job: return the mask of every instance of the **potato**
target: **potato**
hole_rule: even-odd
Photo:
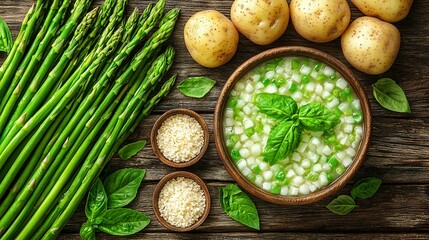
[[[345,30],[349,24],[351,15],[349,6],[346,0],[291,0],[290,7],[290,11],[292,23],[299,35],[300,35],[308,40],[322,43],[331,41],[339,37]]]
[[[203,66],[210,68],[216,68],[230,61],[235,54],[238,45],[239,37],[238,31],[230,20],[220,12],[213,10],[204,10],[196,13],[189,18],[184,27],[184,38],[186,46],[190,54],[195,61]]]
[[[352,66],[361,71],[368,74],[380,74],[388,70],[393,64],[398,53],[400,45],[400,34],[397,28],[393,25],[389,23],[373,17],[364,16],[354,20],[343,34],[341,40],[342,51],[347,60]]]
[[[232,5],[231,10],[231,19],[238,30],[241,33],[255,44],[264,45],[272,43],[283,35],[287,28],[289,20],[289,8],[286,0],[235,0]]]
[[[350,0],[360,11],[366,15],[376,17],[389,22],[396,22],[401,20],[407,16],[411,7],[413,0],[392,0],[388,1],[384,0]]]

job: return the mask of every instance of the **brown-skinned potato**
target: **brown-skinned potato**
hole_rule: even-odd
[[[386,72],[393,64],[399,51],[400,43],[400,34],[397,28],[393,25],[389,23],[373,17],[364,16],[354,20],[343,34],[341,40],[342,51],[347,60],[352,66],[361,71],[368,74],[380,74]]]
[[[230,20],[220,12],[213,10],[204,10],[196,13],[189,18],[184,28],[184,38],[187,49],[194,60],[201,65],[210,68],[216,68],[230,61],[235,54],[238,45],[239,37],[238,31]]]

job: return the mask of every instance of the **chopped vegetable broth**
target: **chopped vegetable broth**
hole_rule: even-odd
[[[363,134],[363,117],[360,102],[349,83],[337,72],[332,68],[322,63],[312,59],[299,57],[283,57],[271,60],[262,64],[246,74],[236,83],[230,94],[224,114],[224,135],[229,154],[239,170],[246,178],[257,186],[271,193],[290,196],[308,194],[322,188],[339,177],[351,164],[358,150]],[[322,131],[313,131],[303,130],[298,147],[290,154],[280,161],[271,164],[263,159],[264,150],[271,130],[277,123],[259,110],[255,103],[255,95],[259,93],[268,93],[291,96],[296,102],[298,107],[311,103],[320,103],[339,116],[340,122],[333,129]]]

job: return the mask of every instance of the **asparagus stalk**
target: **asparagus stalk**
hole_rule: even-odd
[[[23,149],[15,160],[4,179],[0,183],[0,198],[3,196],[9,186],[12,182],[14,178],[20,170],[37,144],[26,144]],[[73,53],[80,40],[84,37],[92,25],[96,18],[98,9],[96,8],[87,14],[76,30],[74,38],[71,41],[67,50],[60,60],[59,62],[60,66],[64,61],[68,61],[62,59],[69,59]],[[35,134],[27,142],[29,143],[34,142],[38,143],[44,134],[44,130],[49,128],[49,121],[45,121],[42,125],[40,125]]]
[[[37,183],[34,178],[28,180],[28,177],[33,173],[34,167],[27,166],[24,172],[20,176],[20,178],[0,206],[1,216],[4,216],[0,220],[0,229],[6,229],[11,224],[10,228],[5,231],[4,235],[0,234],[5,239],[15,238],[17,233],[18,232],[31,209],[21,209],[21,205],[25,204],[29,205],[34,204],[35,200],[30,199],[29,201],[25,200],[30,196],[24,194],[32,194],[35,189]],[[69,105],[61,114],[60,116],[51,127],[51,128],[40,145],[41,147],[37,149],[32,159],[37,165],[41,164],[42,166],[47,167],[42,162],[43,159],[39,159],[43,151],[43,146],[49,144],[50,137],[57,131],[61,131],[61,124],[69,120],[73,112],[78,107],[78,102],[71,107]],[[20,192],[20,190],[26,182],[25,188],[27,191]],[[18,197],[15,196],[19,193]],[[31,160],[29,164],[32,164]]]
[[[44,23],[41,29],[35,38],[29,50],[26,54],[24,59],[21,63],[16,72],[8,89],[3,98],[0,102],[1,102],[0,107],[1,112],[8,101],[10,96],[14,90],[26,69],[29,63],[40,46],[40,43],[44,40],[43,42],[49,44],[50,38],[54,36],[58,27],[53,30],[49,28],[52,23],[53,18],[55,17],[60,7],[60,0],[54,0],[48,13]],[[43,39],[49,39],[47,41]],[[21,85],[20,88],[24,88]],[[64,11],[65,13],[65,8]]]
[[[80,106],[74,117],[70,122],[72,123],[77,121],[82,118],[83,114],[87,113],[89,107],[93,103],[93,99],[97,96],[97,94],[101,88],[102,90],[106,82],[99,81],[96,86],[93,87],[93,90],[83,102],[81,108]],[[65,140],[65,137],[69,135],[70,130],[73,130],[73,134],[68,138],[68,141],[74,142],[76,138],[76,132],[78,137],[80,133],[83,139],[87,136],[83,134],[86,134],[91,128],[86,128],[86,130],[82,131],[82,127],[84,126],[85,121],[90,115],[87,117],[83,117],[83,120],[77,126],[73,125],[63,131],[57,142],[60,144]],[[101,116],[106,107],[110,105],[112,98],[112,101],[119,91],[111,91],[110,98],[108,96],[102,109],[97,111],[91,119],[90,122],[92,121],[94,122],[98,121],[97,116]],[[133,69],[131,69],[123,76],[115,89],[120,89],[123,84],[129,77]],[[57,144],[57,147],[53,147],[49,154],[52,156],[57,156],[58,150],[61,146]],[[59,161],[63,158],[68,148],[63,148],[58,156]],[[67,163],[68,161],[64,159],[63,163]],[[136,45],[132,45],[129,47],[134,48]],[[54,160],[53,166],[57,166]],[[86,123],[86,127],[87,126],[92,124]],[[158,14],[158,10],[153,13]],[[142,36],[138,36],[136,37],[142,38]],[[157,6],[163,6],[162,4]],[[77,144],[80,145],[80,142]],[[119,66],[119,64],[116,65]]]
[[[37,5],[36,6],[33,14],[33,7],[27,15],[28,19],[24,19],[24,21],[21,30],[23,31],[21,36],[17,38],[11,51],[4,63],[0,72],[3,72],[2,77],[0,80],[0,96],[3,97],[7,90],[7,86],[9,86],[13,76],[21,60],[30,41],[32,35],[36,28],[36,24],[38,19],[42,14],[42,7]]]
[[[69,110],[66,107],[66,111],[63,111],[62,115],[67,114],[66,116],[60,116],[51,127],[42,140],[38,147],[32,155],[31,159],[28,161],[28,165],[26,165],[24,170],[19,174],[19,178],[16,180],[14,185],[10,189],[8,194],[0,205],[0,216],[4,216],[7,210],[9,210],[13,202],[27,180],[34,171],[36,166],[40,164],[43,159],[41,157],[44,152],[44,149],[48,147],[55,138],[55,134],[57,134],[57,132],[61,132],[65,125],[70,119],[78,105],[79,104],[74,104],[75,106]]]
[[[100,33],[105,26],[107,25],[109,17],[110,17],[113,9],[115,8],[116,0],[105,0],[101,7],[99,12],[99,16],[95,25],[92,29],[90,33],[85,39],[81,49],[78,50],[79,54],[73,58],[71,62],[63,73],[60,79],[69,79],[72,74],[83,60],[91,51],[91,49],[96,49],[93,43],[100,37]],[[56,88],[60,87],[62,83],[61,81],[57,83]]]
[[[21,43],[22,39],[27,27],[29,21],[34,13],[35,9],[36,8],[33,4],[24,18],[19,32],[17,37],[14,42],[12,48],[9,53],[3,64],[0,68],[0,83],[2,79],[5,71],[8,67],[16,52],[19,44]],[[0,88],[0,102],[1,102],[4,95],[4,91],[7,89]]]
[[[43,105],[27,122],[24,121],[26,117],[25,113],[16,121],[10,132],[5,139],[0,145],[0,168],[2,167],[16,147],[21,143],[26,136],[44,120],[53,121],[59,113],[78,92],[81,87],[85,85],[85,81],[89,81],[91,79],[91,75],[95,72],[100,63],[106,59],[111,53],[113,53],[119,41],[123,29],[121,26],[115,33],[101,52],[99,52],[96,58],[81,76],[80,75],[77,81],[69,81],[64,85],[49,99],[48,103]]]
[[[127,119],[135,109],[135,105],[131,102],[138,102],[144,94],[144,92],[149,83],[155,83],[161,79],[171,66],[172,61],[174,54],[174,49],[170,48],[153,63],[146,78],[139,86],[133,97],[132,96],[131,101],[122,101],[109,124],[106,128],[102,136],[97,142],[96,146],[103,146],[99,154],[94,158],[92,153],[87,159],[69,189],[64,195],[56,209],[52,212],[61,212],[61,208],[65,208],[61,215],[57,218],[43,238],[46,239],[53,239],[68,220],[82,199],[93,181],[100,173],[103,166],[109,161],[113,154],[112,149],[117,142],[117,139]],[[94,163],[93,167],[90,163]],[[169,90],[164,88],[164,91]],[[51,215],[49,219],[53,218]]]
[[[8,134],[8,130],[11,129],[14,123],[18,118],[22,117],[22,113],[36,92],[40,84],[44,81],[46,74],[50,71],[53,64],[57,59],[57,58],[65,49],[67,45],[67,41],[73,33],[91,5],[92,0],[79,0],[75,2],[74,9],[77,9],[69,18],[63,27],[60,34],[56,39],[49,52],[44,58],[43,62],[40,67],[24,95],[21,99],[15,112],[9,122],[9,127],[3,133],[3,139]],[[32,75],[34,70],[34,68],[39,61],[45,50],[46,46],[47,45],[41,44],[38,49],[35,55],[40,57],[38,58],[33,58],[22,77],[18,86],[26,86]],[[22,91],[15,91],[16,94],[12,95],[4,109],[4,112],[0,118],[0,130],[2,128],[8,119],[10,113],[14,107],[16,102],[21,94]],[[63,4],[52,24],[57,27],[60,21],[68,7],[68,4]],[[32,114],[28,112],[25,114],[26,118],[30,118]],[[32,102],[31,106],[35,106],[36,104]],[[58,22],[54,21],[58,19]]]

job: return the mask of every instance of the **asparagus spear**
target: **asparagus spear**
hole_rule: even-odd
[[[29,50],[26,54],[24,59],[21,63],[16,72],[13,78],[11,83],[1,101],[0,108],[1,112],[8,101],[10,96],[14,90],[17,85],[19,80],[22,76],[26,69],[34,54],[40,46],[40,44],[44,38],[49,39],[44,41],[45,45],[49,44],[50,38],[54,36],[58,27],[54,29],[48,29],[52,23],[53,18],[55,17],[60,7],[60,0],[54,0],[50,8],[49,12],[41,29],[35,38]],[[62,10],[65,12],[65,8]],[[19,87],[22,88],[24,87]]]
[[[38,88],[45,78],[47,73],[50,71],[53,64],[59,55],[65,50],[68,38],[71,36],[91,5],[92,0],[79,0],[75,2],[74,9],[77,9],[69,18],[63,27],[60,34],[56,39],[49,52],[45,57],[40,67],[24,95],[19,102],[18,106],[15,113],[10,120],[8,129],[2,133],[3,140],[10,129],[11,129],[15,121],[22,116],[21,114],[31,100]],[[33,58],[19,82],[18,86],[26,86],[28,82],[33,74],[34,68],[43,54],[47,45],[51,41],[47,41],[47,44],[40,44],[34,56],[40,56],[37,58]],[[15,94],[12,95],[4,109],[2,116],[0,118],[0,131],[8,119],[8,118],[21,94],[22,91],[14,91]],[[52,24],[57,27],[58,25],[68,7],[68,4],[63,4],[60,9]],[[28,112],[25,114],[26,118],[31,118],[32,114]],[[31,106],[35,106],[36,104],[32,102]]]
[[[3,64],[0,68],[0,101],[4,94],[3,90],[6,91],[5,86],[8,86],[4,81],[2,84],[4,74],[7,69],[11,66],[15,68],[17,63],[19,65],[20,59],[15,58],[15,54],[20,51],[25,49],[26,41],[30,43],[32,37],[36,31],[39,24],[43,17],[44,8],[48,6],[48,2],[44,3],[43,0],[38,0],[36,4],[31,6],[22,23],[20,31],[13,45],[11,50]],[[33,17],[37,19],[33,23],[32,20]],[[11,70],[12,73],[16,70]],[[5,80],[7,81],[11,79]]]
[[[87,127],[91,123],[86,123],[87,119],[92,115],[86,115],[89,117],[84,117],[94,100],[104,88],[109,78],[109,74],[113,73],[115,67],[117,68],[122,62],[116,63],[114,60],[111,65],[113,66],[110,71],[106,72],[100,79],[93,87],[92,90],[84,100],[81,106],[76,113],[74,119],[69,122],[74,123],[79,122],[79,119],[82,119],[78,125],[71,125],[69,129],[64,131],[62,134],[63,138],[60,137],[59,142],[62,142],[66,135],[67,137],[72,129],[73,132],[70,138],[70,142],[74,142],[76,138],[80,134],[87,134],[89,129],[82,131],[82,128],[86,125]],[[111,90],[108,96],[106,96],[102,106],[95,113],[90,122],[96,122],[103,112],[111,103],[118,93],[121,88],[127,81],[134,70],[135,69],[130,69],[122,75],[116,82],[112,92]],[[136,46],[135,44],[128,46],[130,48],[124,48],[121,52],[121,56],[119,59],[121,62],[127,52],[131,52]],[[135,39],[140,39],[144,36],[136,34]],[[141,61],[143,59],[138,59],[135,61],[140,61],[140,65],[146,63]],[[155,16],[159,14],[159,10],[153,12]],[[58,152],[53,151],[52,155],[57,155]],[[159,3],[158,7],[163,7],[163,5]],[[167,24],[173,24],[174,26],[175,18],[174,22],[170,22]],[[59,149],[58,147],[52,149]],[[165,41],[166,39],[162,40]]]
[[[82,105],[76,113],[74,117],[70,122],[72,123],[75,122],[82,117],[82,114],[86,113],[90,105],[93,101],[92,99],[97,96],[96,91],[92,91],[84,101]],[[64,130],[57,142],[61,144],[70,131],[70,130],[74,130],[74,133],[80,133],[83,126],[83,124],[77,126],[71,125],[69,130]],[[57,152],[54,151],[57,150],[62,146],[60,144],[57,148],[53,147],[49,154],[52,156],[57,156]],[[57,158],[58,158],[60,162],[64,154],[61,153],[67,153],[67,149],[67,148],[62,148],[66,149],[60,153]],[[124,75],[121,81],[125,82],[129,75],[132,69],[130,69],[129,73]],[[97,89],[102,89],[105,83],[106,82],[102,82],[96,85],[99,87]],[[75,137],[73,135],[69,137],[69,141],[74,142]],[[105,108],[103,110],[99,111],[97,116],[101,114]],[[154,12],[154,14],[158,14],[160,10]],[[107,102],[106,106],[110,105],[110,102],[105,101]],[[111,95],[112,97],[116,93],[115,91]],[[133,48],[136,46],[134,45],[129,46]],[[54,166],[57,166],[54,160]],[[138,36],[136,37],[142,38],[142,36]],[[87,119],[85,116],[83,120]],[[80,122],[85,123],[84,120]],[[158,6],[164,6],[159,4]],[[117,84],[119,85],[118,90],[121,85]],[[92,118],[91,121],[95,121]],[[65,163],[68,161],[62,161]],[[93,89],[96,89],[95,86]],[[62,135],[63,137],[61,140]],[[113,98],[108,98],[111,99]]]
[[[99,52],[96,58],[80,77],[75,81],[69,81],[58,90],[51,98],[48,103],[43,105],[29,120],[25,122],[26,114],[24,113],[15,123],[13,127],[5,139],[0,145],[0,169],[4,164],[10,155],[29,133],[35,128],[44,120],[53,121],[59,113],[78,92],[81,87],[86,84],[84,82],[90,80],[91,75],[95,72],[100,63],[106,59],[116,48],[122,33],[122,26],[115,33],[101,52]]]
[[[36,6],[32,5],[22,22],[20,30],[17,37],[14,42],[12,48],[9,53],[3,64],[0,68],[0,83],[5,71],[8,67],[16,52],[19,44],[21,43],[22,39],[27,27],[28,23],[35,11],[35,7]],[[4,95],[4,93],[5,89],[1,88],[0,89],[0,102],[1,102]]]
[[[97,140],[96,146],[99,148],[103,146],[100,151],[92,151],[79,172],[68,191],[64,195],[56,209],[52,212],[61,212],[61,209],[65,208],[61,215],[58,218],[54,218],[55,220],[50,229],[44,236],[45,239],[52,239],[58,234],[59,230],[63,227],[82,199],[93,181],[100,173],[102,168],[110,159],[113,155],[112,148],[117,142],[118,137],[126,120],[135,109],[135,105],[129,103],[139,101],[144,94],[145,87],[150,82],[158,82],[171,66],[172,58],[174,55],[174,51],[172,48],[168,48],[166,52],[153,63],[146,78],[142,82],[132,98],[130,102],[123,101],[116,111],[115,114],[109,124],[106,128],[101,138]],[[93,152],[99,152],[98,156],[94,156]],[[169,88],[163,88],[162,91],[169,91]],[[53,219],[52,214],[48,219]],[[163,92],[160,94],[163,95],[167,93]],[[90,163],[94,163],[93,167]]]
[[[102,50],[97,53],[97,57],[93,62],[93,59],[88,59],[88,62],[92,62],[88,69],[83,73],[77,81],[68,81],[66,85],[63,86],[62,91],[54,95],[54,98],[64,96],[58,103],[53,110],[45,110],[44,108],[49,105],[44,105],[40,111],[38,111],[34,117],[39,117],[38,114],[41,116],[47,112],[49,115],[43,123],[47,127],[51,121],[52,122],[63,108],[69,103],[72,98],[84,83],[84,81],[90,79],[89,75],[95,71],[100,63],[114,51],[122,35],[122,28],[119,28],[113,35],[112,37],[104,48],[99,48]],[[27,186],[20,194],[17,201],[15,201],[4,217],[0,221],[0,230],[5,228],[16,215],[25,203],[24,199],[28,199],[29,196],[33,191],[36,186],[37,182],[36,178],[31,177]],[[17,135],[25,136],[28,129],[32,129],[33,126],[28,126],[28,128],[23,131],[19,131]],[[48,163],[48,158],[45,158],[42,162],[42,167],[46,168]],[[37,125],[43,118],[42,119],[38,119],[30,123]],[[37,171],[34,173],[37,178],[38,174]],[[17,231],[13,227],[11,231]],[[66,93],[62,93],[63,90]],[[28,120],[32,121],[32,119]]]
[[[55,134],[60,131],[64,128],[64,123],[67,123],[70,119],[78,105],[79,104],[75,104],[70,110],[68,106],[65,112],[64,110],[62,114],[51,127],[42,140],[25,167],[24,171],[20,173],[18,178],[15,183],[10,189],[8,194],[0,205],[0,216],[3,216],[10,207],[15,199],[17,195],[21,190],[23,186],[27,181],[27,180],[34,171],[36,166],[40,164],[43,159],[41,157],[43,153],[45,148],[50,144],[52,140],[55,140]],[[66,114],[66,116],[61,116]]]
[[[93,43],[100,37],[100,33],[105,26],[107,25],[109,17],[110,17],[113,9],[115,9],[116,0],[105,0],[101,7],[99,12],[99,16],[95,25],[92,29],[90,34],[86,37],[82,45],[82,49],[78,49],[79,55],[74,57],[61,76],[60,79],[69,79],[72,74],[87,55],[90,53],[91,49],[96,49]],[[62,83],[60,80],[57,84],[56,88],[58,88]]]
[[[83,20],[76,29],[74,38],[71,41],[67,50],[62,57],[59,62],[60,65],[65,61],[68,61],[63,59],[69,59],[73,53],[81,39],[84,37],[92,25],[96,18],[98,9],[96,8],[88,13]],[[12,182],[14,178],[26,161],[33,150],[37,145],[35,144],[26,144],[25,146],[17,158],[14,159],[14,162],[4,179],[0,183],[0,198],[3,196],[9,186]],[[43,135],[43,129],[50,127],[42,124],[28,142],[39,142]],[[56,66],[56,70],[61,71],[61,66],[58,70]]]
[[[10,54],[8,56],[4,63],[0,72],[3,72],[2,77],[0,80],[0,96],[3,97],[7,90],[7,86],[9,86],[13,76],[22,58],[25,53],[26,48],[30,40],[32,34],[35,30],[37,21],[41,14],[42,7],[36,5],[33,14],[33,7],[27,15],[28,19],[24,19],[24,21],[21,29],[22,33],[22,36],[19,36],[15,42]]]

